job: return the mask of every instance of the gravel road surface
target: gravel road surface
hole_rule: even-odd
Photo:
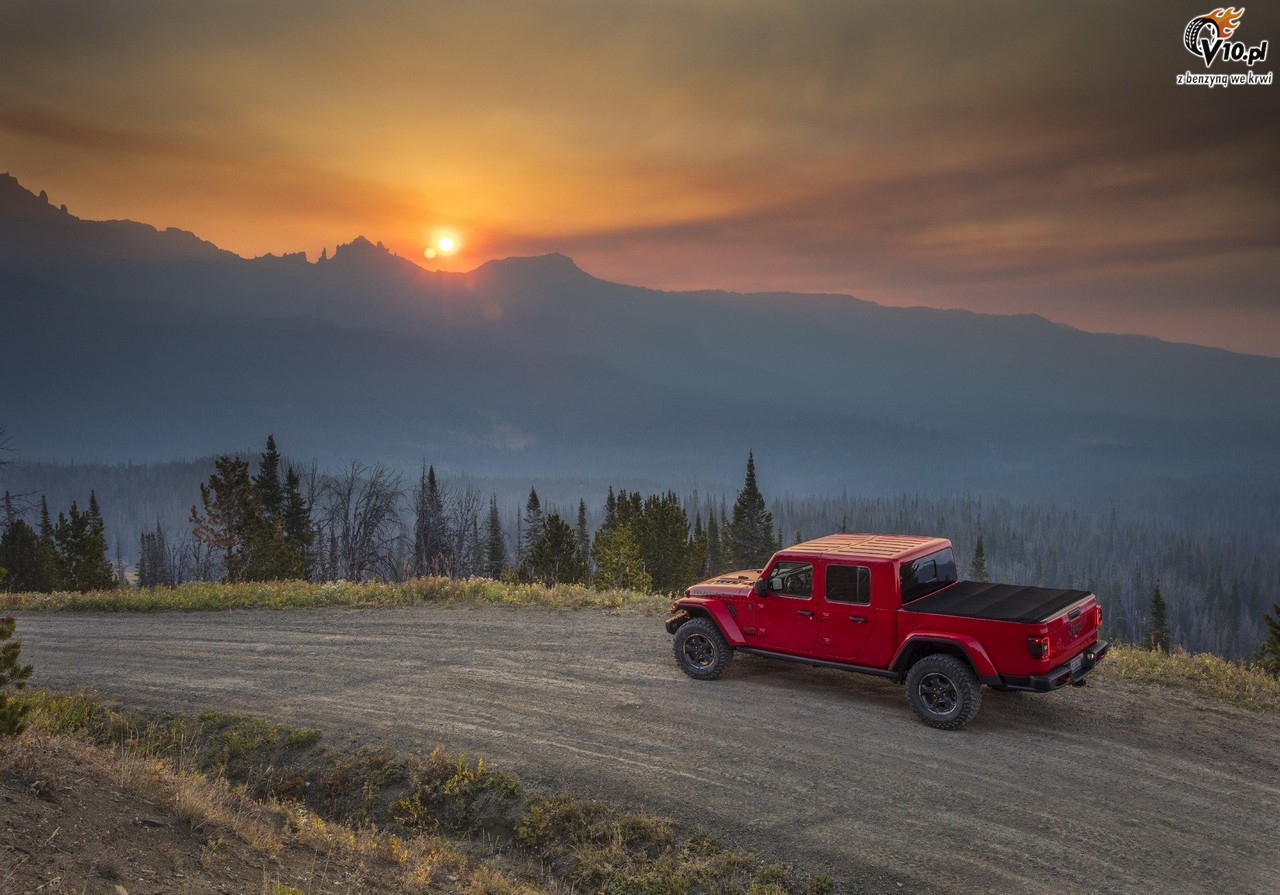
[[[976,722],[957,734],[935,731],[916,721],[899,686],[873,678],[738,655],[720,682],[694,682],[676,669],[661,619],[633,614],[535,609],[423,607],[399,610],[250,611],[148,614],[18,614],[24,658],[36,664],[35,686],[89,687],[131,706],[180,711],[214,708],[265,714],[322,729],[336,745],[349,736],[425,752],[438,743],[494,761],[535,785],[673,816],[688,830],[703,828],[728,845],[834,876],[844,893],[1278,893],[1280,885],[1280,720],[1184,694],[1097,677],[1089,688],[1036,696],[988,691]]]

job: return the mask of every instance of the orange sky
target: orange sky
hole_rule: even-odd
[[[1209,9],[1185,3],[965,4],[867,4],[728,2],[563,2],[174,4],[160,0],[114,5],[52,2],[7,4],[0,12],[0,166],[83,218],[129,218],[187,229],[244,255],[319,250],[364,234],[421,263],[465,270],[495,256],[563,251],[599,277],[665,288],[838,291],[881,302],[1037,314],[1093,330],[1132,331],[1280,356],[1280,122],[1277,87],[1197,88],[1175,86],[1175,74],[1205,69],[1179,42],[1187,20]],[[1280,40],[1280,15],[1250,6],[1235,37],[1247,43]],[[421,255],[431,233],[441,227],[459,234],[462,251],[431,263]]]

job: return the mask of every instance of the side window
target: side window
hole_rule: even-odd
[[[957,580],[957,571],[952,549],[948,548],[929,555],[910,563],[903,564],[900,571],[903,604],[935,592]]]
[[[770,569],[767,580],[767,589],[770,593],[790,597],[808,598],[812,597],[813,579],[813,567],[810,563],[795,561],[779,561]]]
[[[838,565],[827,565],[826,574],[826,600],[848,603],[863,604],[870,604],[870,569],[862,566]]]

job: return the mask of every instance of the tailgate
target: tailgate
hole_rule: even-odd
[[[1067,660],[1097,640],[1099,635],[1099,619],[1098,602],[1095,595],[1090,595],[1049,621],[1047,625],[1052,661],[1059,662]]]

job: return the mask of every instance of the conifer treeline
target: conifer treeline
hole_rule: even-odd
[[[190,507],[190,535],[176,540],[159,524],[139,536],[134,582],[141,587],[174,585],[189,580],[251,581],[302,578],[313,580],[400,580],[421,575],[483,576],[549,583],[593,583],[599,586],[676,592],[699,578],[730,568],[760,567],[777,547],[772,518],[756,482],[754,457],[749,454],[745,482],[730,516],[711,507],[705,524],[699,509],[692,520],[676,492],[649,495],[610,488],[602,510],[603,524],[592,533],[585,499],[579,499],[574,525],[557,511],[545,512],[535,489],[531,489],[510,550],[495,495],[481,524],[482,498],[473,486],[450,490],[441,485],[433,466],[425,465],[411,494],[403,486],[401,477],[384,467],[356,464],[323,476],[285,465],[272,435],[253,470],[246,459],[225,455],[216,458],[214,473],[200,487],[200,505]],[[87,514],[75,507],[53,527],[46,518],[38,535],[9,506],[0,553],[10,571],[0,584],[11,590],[93,589],[117,586],[117,576],[107,559],[103,524],[94,494]]]
[[[525,580],[590,581],[599,586],[631,586],[673,591],[705,576],[760,565],[776,545],[837,531],[876,531],[949,536],[970,577],[1094,590],[1104,602],[1108,635],[1139,644],[1166,626],[1169,644],[1236,658],[1251,655],[1269,633],[1262,620],[1280,592],[1280,556],[1273,551],[1277,516],[1247,503],[1228,515],[1211,505],[1195,515],[1124,508],[1124,515],[959,495],[940,496],[763,498],[756,483],[754,458],[749,456],[746,481],[732,506],[717,496],[649,494],[611,488],[602,506],[590,507],[580,498],[568,507],[544,506],[532,490],[521,515],[506,515],[495,495],[485,499],[472,484],[446,485],[429,465],[409,488],[387,467],[356,464],[326,474],[280,461],[273,438],[254,468],[244,461],[219,464],[205,489],[219,510],[220,487],[227,494],[228,520],[244,517],[227,565],[226,548],[173,524],[149,526],[137,543],[137,581],[147,586],[230,577],[272,577],[297,573],[312,580],[381,578],[396,579],[425,574],[505,576]],[[0,519],[0,568],[11,568],[0,589],[111,586],[100,514],[94,494],[88,511],[72,510],[59,541],[58,524],[46,519],[38,529]],[[67,571],[59,578],[48,572],[51,554],[60,554]],[[1151,599],[1158,581],[1165,617],[1163,627]],[[173,486],[157,481],[158,494],[167,495]]]
[[[113,587],[118,583],[116,571],[107,557],[107,545],[101,511],[95,493],[91,491],[87,509],[82,512],[74,501],[67,513],[59,512],[56,523],[52,521],[46,499],[41,499],[38,529],[33,529],[18,513],[12,496],[6,491],[0,512],[0,590],[45,592],[69,590],[82,592]]]

